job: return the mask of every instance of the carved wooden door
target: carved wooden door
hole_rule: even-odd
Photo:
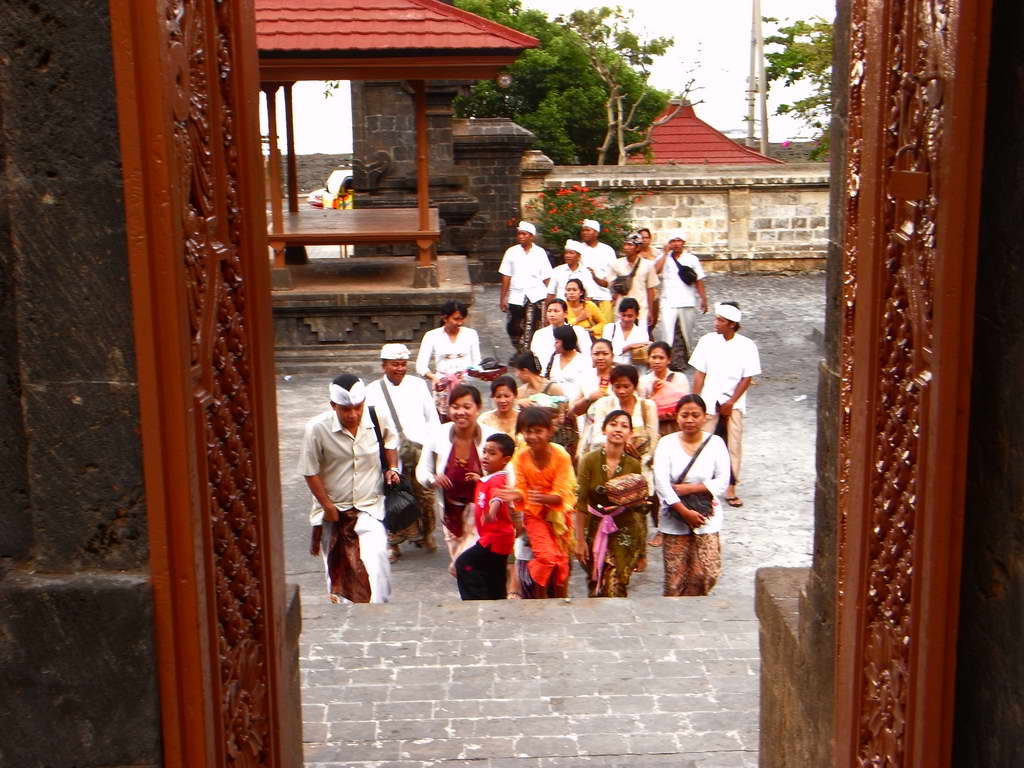
[[[840,466],[840,521],[836,760],[837,766],[914,766],[938,768],[949,764],[951,742],[975,268],[990,7],[985,0],[851,0],[850,78],[845,211]]]
[[[155,611],[165,765],[191,768],[298,765],[288,680],[294,669],[283,644],[285,615],[268,260],[260,162],[257,59],[251,2],[232,0],[110,0],[130,254]]]

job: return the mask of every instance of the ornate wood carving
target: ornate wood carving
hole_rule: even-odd
[[[213,602],[216,610],[215,671],[219,688],[221,744],[226,766],[267,766],[271,743],[268,658],[271,652],[265,609],[266,584],[271,580],[262,556],[258,516],[267,512],[259,495],[254,463],[255,441],[251,403],[251,334],[244,311],[247,298],[246,271],[238,254],[244,242],[244,211],[239,200],[239,148],[233,144],[235,112],[233,78],[235,47],[234,4],[204,0],[177,0],[167,6],[168,47],[172,60],[178,63],[174,131],[182,220],[191,340],[191,376],[197,425],[196,436],[201,475],[206,478],[203,505],[213,577]]]
[[[944,0],[892,0],[877,4],[854,0],[851,15],[850,100],[844,250],[840,464],[839,609],[837,766],[940,766],[948,759],[952,691],[935,664],[952,679],[959,548],[965,418],[960,410],[969,389],[969,368],[960,364],[970,347],[970,316],[963,309],[972,306],[983,104],[974,100],[988,61],[976,35],[987,17],[987,4]]]
[[[284,621],[276,426],[273,400],[269,282],[257,115],[257,61],[251,4],[245,0],[162,0],[156,3],[111,0],[126,185],[131,251],[153,565],[166,766],[259,768],[285,764],[283,744],[294,736],[282,723],[281,634]]]

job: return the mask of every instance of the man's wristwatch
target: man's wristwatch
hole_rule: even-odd
[[[389,471],[392,471],[396,473],[397,474],[401,473],[400,472],[398,467],[389,467]]]

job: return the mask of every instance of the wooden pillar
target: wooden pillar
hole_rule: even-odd
[[[273,83],[260,85],[267,99],[268,125],[270,193],[272,232],[279,233],[283,231],[283,217],[281,195],[281,172],[280,168],[281,160],[278,142],[276,103],[276,96],[281,84]],[[283,249],[275,254],[275,267],[285,267]]]
[[[287,184],[288,208],[290,212],[295,213],[299,212],[297,174],[297,161],[295,149],[293,99],[292,98],[292,88],[295,83],[285,83],[284,88],[284,99],[286,123],[287,173]]]
[[[429,226],[429,150],[426,105],[426,92],[425,81],[416,79],[413,83],[415,98],[416,163],[418,219],[420,232],[426,232]],[[429,267],[432,263],[432,247],[423,240],[419,246],[419,267]]]

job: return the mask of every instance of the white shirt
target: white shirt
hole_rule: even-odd
[[[737,333],[728,341],[723,335],[712,332],[704,335],[698,342],[689,362],[696,370],[706,373],[702,391],[699,393],[711,411],[716,404],[724,402],[732,397],[736,387],[742,378],[750,377],[761,374],[758,350],[754,342],[749,338]],[[738,410],[745,413],[746,391],[733,406]]]
[[[648,303],[648,288],[658,288],[660,281],[652,261],[638,256],[638,266],[630,264],[627,257],[621,257],[616,259],[611,268],[612,277],[623,276],[628,277],[636,266],[636,271],[629,292],[625,295],[636,299],[640,307],[639,317],[638,321],[645,325],[649,310]],[[619,301],[624,297],[619,297]]]
[[[517,244],[505,250],[499,269],[499,274],[510,277],[510,287],[508,299],[510,304],[522,305],[526,299],[531,302],[540,302],[545,298],[548,292],[544,282],[552,276],[552,269],[546,251],[534,243],[528,252],[521,245]]]
[[[418,375],[423,376],[430,371],[431,362],[436,373],[447,374],[462,371],[480,362],[481,358],[478,334],[473,328],[460,327],[454,342],[448,335],[442,326],[426,332],[420,344],[416,362],[416,371]]]
[[[384,519],[383,476],[378,443],[368,407],[364,407],[362,419],[354,435],[343,429],[333,409],[319,415],[306,422],[298,467],[299,473],[305,477],[318,475],[323,482],[329,498],[342,512],[354,508],[367,513],[379,521]],[[385,449],[398,449],[397,434],[386,411],[377,410]],[[321,504],[314,498],[310,518],[311,526],[322,524],[323,510]]]
[[[542,373],[555,351],[555,345],[552,326],[548,325],[536,331],[531,341],[530,348],[539,361]],[[584,355],[589,357],[592,341],[588,331],[577,326],[567,326],[575,331],[577,338],[577,351]]]
[[[385,377],[368,384],[366,401],[368,405],[374,405],[378,413],[384,413],[392,416],[383,392],[385,386],[396,411],[402,433],[411,442],[422,446],[431,430],[440,424],[436,408],[428,385],[423,379],[406,374],[397,387]],[[397,431],[399,424],[394,424]]]
[[[616,364],[632,364],[631,352],[622,350],[626,344],[642,343],[649,344],[651,340],[646,325],[642,324],[634,324],[627,337],[618,321],[605,326],[602,336],[612,344],[613,357]]]
[[[671,433],[659,441],[654,454],[654,485],[661,504],[659,516],[659,531],[678,535],[691,533],[691,528],[667,507],[681,500],[671,485],[682,481],[682,474],[692,458],[683,448],[681,433]],[[720,500],[726,491],[729,484],[731,469],[728,451],[724,441],[716,435],[711,435],[707,444],[687,472],[684,482],[703,483],[713,496],[712,505],[713,514],[705,525],[695,531],[699,534],[718,533],[722,528],[724,507]],[[703,433],[702,441],[708,438],[708,433]]]
[[[587,298],[593,299],[595,292],[601,289],[594,281],[591,272],[583,266],[581,262],[574,271],[566,264],[562,264],[554,268],[547,289],[548,295],[552,295],[565,300],[565,287],[570,279],[578,279],[582,282]]]
[[[564,369],[561,362],[561,356],[554,356],[548,379],[559,384],[570,402],[581,395],[580,387],[583,382],[588,381],[593,372],[592,363],[589,356],[577,351],[576,355]],[[544,363],[545,368],[548,363]]]
[[[582,267],[592,268],[596,276],[604,280],[609,280],[612,276],[612,267],[617,257],[615,251],[607,244],[598,242],[593,247],[583,243],[581,258]],[[612,296],[609,288],[600,286],[595,283],[594,287],[595,293],[587,295],[596,302],[610,300]]]
[[[686,285],[679,276],[676,261],[683,266],[689,266],[694,269],[698,280],[703,280],[705,275],[699,260],[691,253],[684,250],[677,261],[672,255],[666,256],[661,273],[661,300],[662,306],[675,308],[696,306],[698,297],[696,285]]]

